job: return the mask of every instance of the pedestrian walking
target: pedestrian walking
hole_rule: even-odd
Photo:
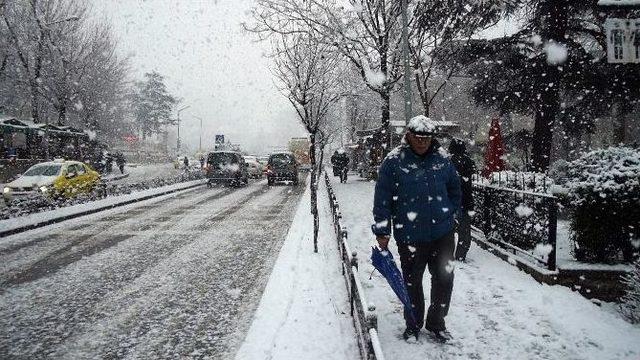
[[[202,155],[201,154],[199,161],[200,161],[201,169],[203,169],[204,168],[205,160],[204,156]]]
[[[331,162],[334,168],[334,177],[337,173],[340,177],[340,182],[346,182],[347,176],[348,167],[350,160],[346,153],[343,149],[339,149],[334,152],[331,158]]]
[[[188,170],[189,166],[189,159],[185,156],[183,160],[184,168],[186,170]]]
[[[118,167],[122,175],[123,173],[124,175],[124,169],[126,161],[125,157],[124,156],[121,152],[119,152],[115,154],[115,160]]]
[[[110,153],[106,153],[105,156],[105,172],[109,174],[112,172],[113,168],[112,169],[113,161],[113,155]]]
[[[453,266],[455,245],[454,234],[454,215],[460,207],[461,199],[461,187],[458,175],[452,162],[441,153],[438,142],[435,138],[436,128],[430,119],[422,115],[411,119],[408,125],[403,144],[389,153],[381,164],[375,189],[373,214],[375,223],[371,226],[380,249],[387,250],[392,230],[399,252],[402,272],[417,322],[411,321],[411,314],[405,311],[404,317],[407,326],[403,335],[405,339],[411,336],[418,336],[422,325],[435,340],[444,342],[451,338],[446,328],[445,319],[449,309],[454,279]],[[430,303],[425,317],[425,302],[422,281],[426,267],[431,275]]]
[[[473,214],[474,206],[472,187],[472,177],[476,170],[473,160],[468,156],[464,140],[453,138],[448,149],[451,156],[451,160],[455,167],[460,178],[461,182],[462,195],[461,208],[457,213],[457,227],[458,241],[455,256],[458,261],[466,261],[466,257],[470,247],[471,241],[471,215]]]

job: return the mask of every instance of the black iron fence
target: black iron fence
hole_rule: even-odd
[[[498,172],[492,173],[490,179],[487,179],[475,173],[472,177],[473,182],[504,188],[545,193],[547,193],[553,182],[546,174],[540,173],[507,171]]]
[[[556,197],[547,194],[516,190],[474,183],[473,187],[475,211],[472,224],[484,232],[486,239],[515,254],[524,255],[552,270],[556,270],[556,238],[558,206]]]
[[[359,267],[357,253],[351,250],[348,243],[348,232],[346,228],[343,224],[339,204],[337,200],[328,175],[325,171],[325,180],[329,203],[332,213],[332,219],[338,247],[342,261],[342,271],[349,296],[351,314],[356,332],[361,358],[367,360],[380,360],[384,359],[377,331],[377,316],[375,306],[369,305],[366,300],[364,290],[359,275]]]

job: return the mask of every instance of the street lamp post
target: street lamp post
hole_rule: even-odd
[[[407,125],[412,115],[411,92],[410,72],[409,57],[408,30],[407,0],[402,0],[402,45],[403,43],[402,50],[404,66],[404,96],[405,108],[404,106],[405,120]]]
[[[177,111],[177,156],[180,156],[180,144],[181,146],[180,139],[180,113],[191,106],[188,105],[182,108]]]
[[[202,150],[202,118],[194,115],[192,116],[200,121],[199,142],[199,151],[201,154]]]

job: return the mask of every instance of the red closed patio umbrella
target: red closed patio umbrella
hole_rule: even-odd
[[[504,154],[504,146],[501,134],[499,119],[496,117],[493,118],[489,132],[489,140],[487,143],[484,159],[484,167],[481,173],[483,177],[488,178],[491,173],[505,169],[505,163],[503,158]]]

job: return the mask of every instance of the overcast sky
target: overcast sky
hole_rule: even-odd
[[[286,146],[288,139],[293,136],[302,136],[306,133],[300,125],[290,104],[277,90],[268,67],[269,60],[263,56],[267,44],[256,43],[254,37],[242,30],[241,23],[249,20],[247,12],[253,4],[253,0],[92,0],[95,16],[106,18],[112,25],[115,34],[118,38],[120,51],[130,56],[134,76],[140,80],[144,73],[155,70],[164,75],[169,89],[174,95],[183,99],[181,106],[191,106],[181,113],[181,138],[195,150],[198,146],[200,131],[200,122],[196,117],[203,118],[202,142],[204,147],[213,144],[214,134],[224,134],[234,143],[240,143],[244,148],[253,153],[268,152],[271,147]]]

